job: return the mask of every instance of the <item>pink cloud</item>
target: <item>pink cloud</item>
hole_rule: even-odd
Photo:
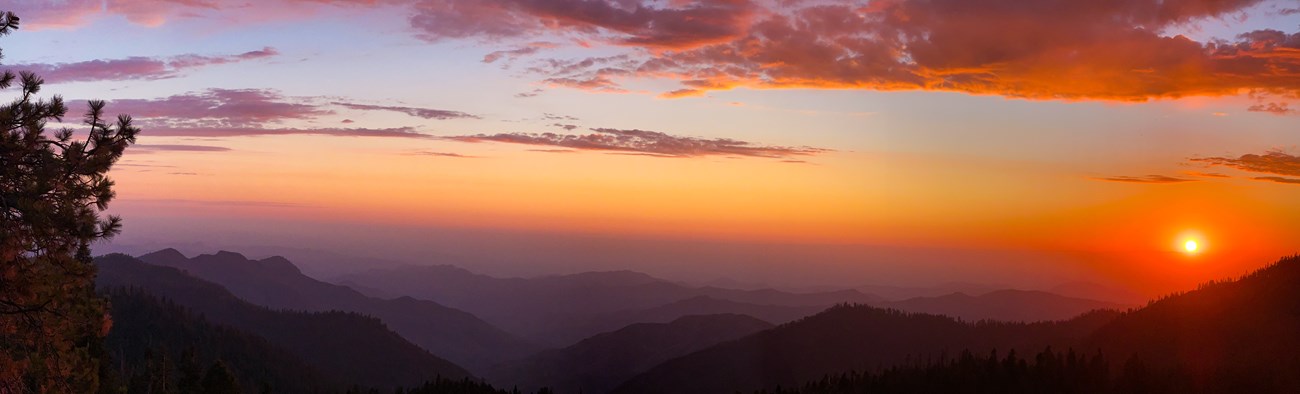
[[[141,120],[143,126],[164,126],[193,125],[231,127],[261,126],[286,120],[306,120],[333,113],[317,105],[285,97],[273,90],[257,89],[210,89],[202,92],[192,92],[156,99],[119,99],[110,101],[108,109],[114,112],[130,114]]]
[[[668,48],[684,48],[729,40],[740,35],[760,8],[748,0],[671,1],[664,6],[651,5],[647,2],[624,0],[504,0],[500,1],[456,0],[424,0],[416,2],[410,22],[423,38],[433,41],[450,38],[483,37],[513,37],[533,35],[550,30],[568,31],[592,36],[623,45]]]
[[[121,59],[97,60],[69,63],[55,63],[51,64],[31,63],[12,65],[15,69],[33,72],[45,79],[48,83],[91,81],[151,80],[173,78],[179,76],[185,71],[209,66],[269,58],[279,55],[274,48],[267,47],[260,50],[246,52],[241,54],[221,56],[209,56],[189,54],[166,58],[142,57],[132,57]]]

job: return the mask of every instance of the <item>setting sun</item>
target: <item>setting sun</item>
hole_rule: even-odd
[[[1184,250],[1189,253],[1193,253],[1197,252],[1199,245],[1195,240],[1187,240],[1184,245]]]

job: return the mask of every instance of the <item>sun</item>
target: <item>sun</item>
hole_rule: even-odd
[[[1187,240],[1184,244],[1184,250],[1188,253],[1196,253],[1199,248],[1198,243],[1194,240]]]

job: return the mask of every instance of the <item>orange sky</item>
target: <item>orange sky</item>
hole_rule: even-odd
[[[118,246],[203,242],[207,248],[273,243],[422,262],[435,252],[473,257],[505,274],[634,268],[673,278],[732,276],[777,281],[798,277],[800,283],[995,281],[1023,287],[1076,279],[1119,284],[1156,294],[1247,271],[1299,250],[1300,141],[1293,104],[1300,93],[1300,9],[1293,1],[1057,2],[1056,7],[1025,7],[998,1],[672,2],[665,4],[565,0],[512,0],[491,4],[453,0],[400,0],[357,3],[285,0],[259,3],[256,18],[234,21],[220,11],[240,6],[223,0],[198,8],[184,2],[143,8],[138,3],[20,5],[25,29],[3,40],[7,67],[38,71],[77,108],[85,98],[107,98],[110,110],[134,114],[145,132],[113,174],[120,194],[112,209],[128,220]],[[622,267],[615,247],[623,240],[659,241],[636,267]],[[539,258],[520,245],[487,250],[499,234],[518,234],[555,251]],[[788,248],[761,263],[743,263],[757,254],[713,252],[736,244]],[[1195,255],[1178,250],[1190,238],[1202,245]],[[456,242],[458,231],[483,239]],[[585,245],[590,236],[612,241]]]

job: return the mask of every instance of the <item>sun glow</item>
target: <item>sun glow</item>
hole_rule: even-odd
[[[1188,253],[1196,253],[1199,247],[1198,243],[1194,240],[1187,240],[1184,244],[1184,250]]]

